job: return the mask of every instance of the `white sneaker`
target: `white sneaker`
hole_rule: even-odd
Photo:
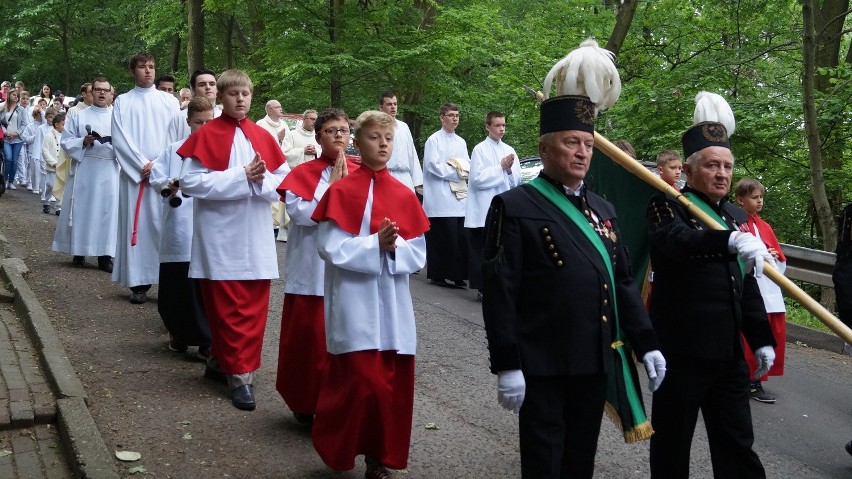
[[[14,190],[18,189],[17,188],[14,184],[11,183],[7,185],[7,189]]]
[[[40,194],[40,191],[38,190],[32,190],[32,193],[35,194]]]

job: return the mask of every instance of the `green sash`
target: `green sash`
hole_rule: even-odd
[[[713,208],[711,208],[708,204],[695,194],[690,191],[683,194],[696,206],[713,219],[725,229],[727,230],[731,230],[731,228],[716,212]],[[742,260],[737,255],[737,260],[743,281],[746,273],[746,267]]]
[[[579,210],[552,184],[539,176],[528,184],[534,188],[572,220],[598,252],[606,266],[612,288],[612,297],[615,320],[615,338],[611,345],[616,361],[615,370],[608,380],[607,401],[609,415],[622,429],[626,441],[631,442],[649,438],[653,432],[645,414],[640,392],[636,380],[636,371],[633,362],[628,360],[624,350],[625,346],[622,340],[622,333],[619,323],[617,300],[615,289],[616,285],[611,260],[602,241]]]

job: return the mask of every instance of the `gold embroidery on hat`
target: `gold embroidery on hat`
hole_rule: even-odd
[[[701,131],[705,139],[712,142],[723,143],[728,141],[728,138],[726,130],[723,125],[717,124],[702,125]]]
[[[584,101],[577,101],[575,104],[575,114],[579,122],[589,125],[594,125],[594,105],[588,102]]]

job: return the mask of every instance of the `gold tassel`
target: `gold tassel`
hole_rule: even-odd
[[[621,421],[614,407],[609,402],[605,402],[605,412],[607,416],[622,432],[626,443],[631,443],[649,439],[653,435],[654,431],[649,421],[646,421],[638,425],[631,429],[625,430]]]

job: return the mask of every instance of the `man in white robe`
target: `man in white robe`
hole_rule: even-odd
[[[464,226],[469,242],[469,288],[479,290],[478,299],[480,299],[484,285],[481,269],[483,250],[485,220],[491,202],[494,196],[521,184],[521,174],[518,158],[514,149],[502,141],[506,128],[506,118],[502,112],[491,111],[486,114],[485,125],[488,135],[486,139],[474,147],[471,156],[468,196]]]
[[[465,288],[468,274],[468,251],[463,226],[466,209],[466,174],[461,167],[466,164],[469,169],[469,158],[465,140],[455,133],[460,117],[458,105],[447,103],[441,106],[440,113],[441,129],[430,136],[425,145],[424,158],[423,206],[432,227],[426,234],[427,252],[427,278],[436,286]]]
[[[220,116],[222,112],[220,105],[217,105],[217,94],[218,90],[216,77],[214,72],[209,69],[200,69],[192,73],[190,80],[190,84],[193,90],[193,96],[205,96],[214,106],[214,118]],[[169,134],[170,143],[187,138],[190,134],[190,129],[187,122],[187,112],[184,106],[173,119],[169,126]]]
[[[307,161],[318,158],[321,154],[321,148],[316,138],[314,128],[314,124],[317,119],[318,114],[316,110],[309,109],[304,112],[302,125],[296,128],[285,137],[282,148],[291,169]]]
[[[380,110],[394,117],[396,122],[392,154],[387,166],[389,173],[395,178],[422,196],[423,175],[422,168],[415,147],[412,135],[407,124],[397,117],[398,100],[393,92],[385,92],[381,94],[379,106]]]
[[[113,105],[112,132],[113,145],[121,170],[119,190],[119,221],[115,261],[112,280],[131,289],[130,303],[139,304],[147,301],[147,293],[151,285],[158,282],[159,272],[159,246],[162,212],[159,192],[153,189],[148,181],[153,162],[169,144],[168,125],[180,110],[178,101],[174,96],[158,90],[153,85],[155,74],[155,60],[150,54],[143,52],[132,56],[129,63],[131,74],[136,85],[134,89],[117,97]]]
[[[89,87],[94,96],[93,105],[68,120],[60,144],[71,159],[71,166],[63,200],[65,206],[59,217],[52,247],[54,251],[73,255],[73,264],[82,266],[86,256],[98,256],[98,269],[111,273],[117,240],[119,168],[111,140],[112,113],[108,106],[111,95],[111,84],[104,78],[97,78]]]

